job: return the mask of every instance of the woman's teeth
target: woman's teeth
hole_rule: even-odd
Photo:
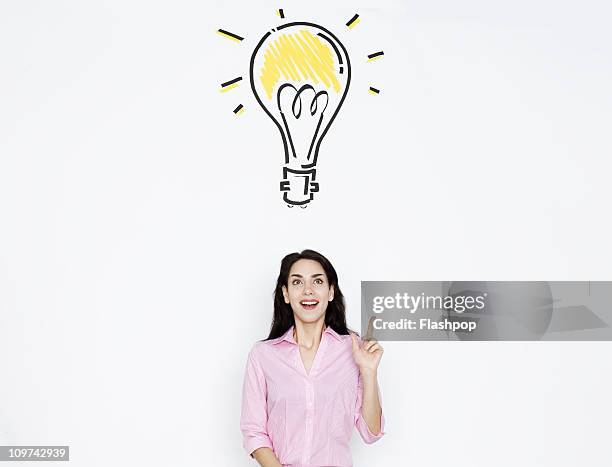
[[[307,309],[311,309],[315,308],[318,303],[317,301],[304,301],[300,302],[303,307]]]

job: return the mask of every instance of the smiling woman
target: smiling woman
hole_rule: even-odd
[[[375,340],[363,341],[346,327],[344,298],[340,289],[336,272],[331,263],[321,254],[311,250],[305,250],[300,253],[288,254],[282,261],[274,296],[274,316],[268,338],[255,344],[249,354],[244,381],[241,425],[244,449],[264,467],[316,467],[321,466],[352,467],[349,443],[354,426],[367,444],[373,443],[383,436],[384,422],[377,379],[377,369],[383,353],[382,347]]]

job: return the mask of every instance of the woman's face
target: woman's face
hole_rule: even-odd
[[[300,259],[294,263],[289,272],[288,285],[283,287],[284,302],[290,305],[294,313],[295,318],[308,323],[316,322],[324,316],[329,302],[333,299],[334,292],[333,287],[329,283],[323,268],[317,261],[305,259]]]

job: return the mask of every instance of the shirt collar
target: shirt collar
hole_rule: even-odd
[[[285,341],[298,345],[293,336],[294,325],[292,325],[282,336],[273,340],[272,343],[275,344]],[[329,334],[337,340],[341,341],[342,339],[338,333],[329,326],[326,326],[323,334]]]
[[[273,340],[272,343],[275,344],[285,341],[295,344],[297,344],[297,343],[293,337],[293,332],[294,326],[291,326],[282,336]]]
[[[342,341],[342,339],[338,333],[329,326],[326,326],[326,328],[323,333],[327,333],[333,336],[336,340],[341,341]]]

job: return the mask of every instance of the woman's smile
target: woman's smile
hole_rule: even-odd
[[[300,301],[300,304],[304,309],[309,310],[314,310],[317,306],[319,302],[319,300],[315,299],[308,299]]]

